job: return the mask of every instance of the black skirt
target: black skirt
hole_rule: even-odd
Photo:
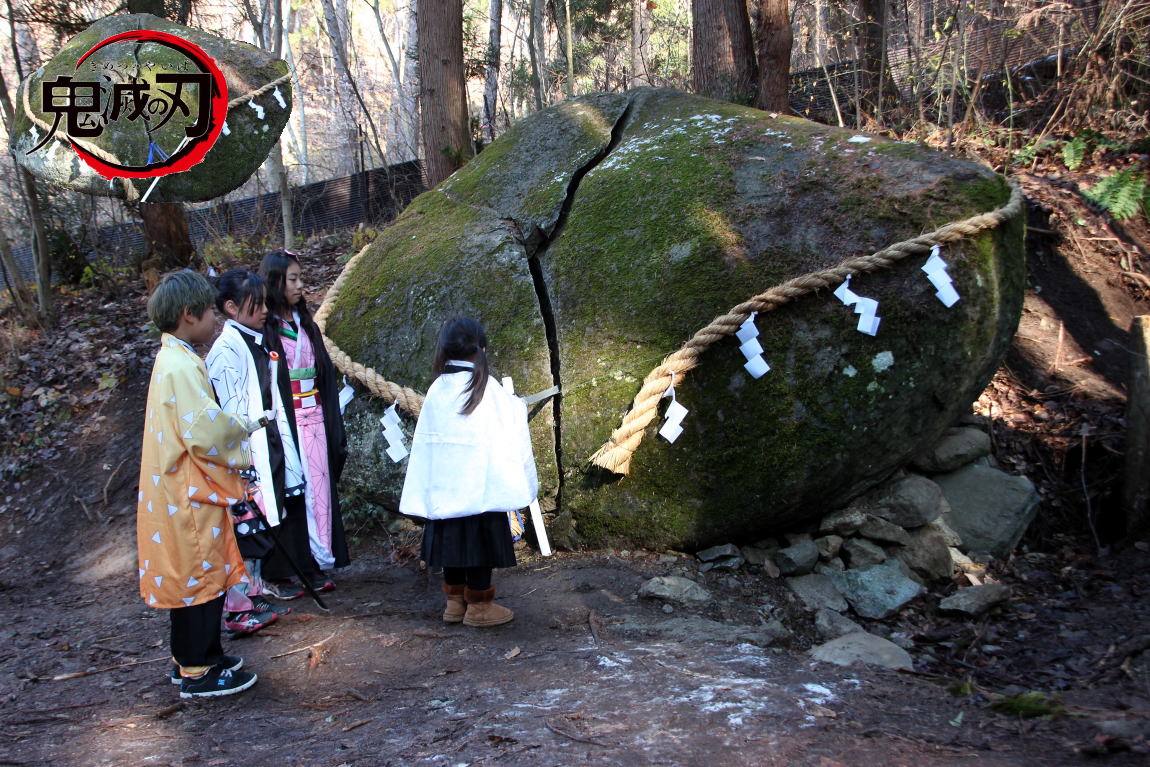
[[[288,580],[295,577],[295,571],[285,556],[285,551],[304,573],[310,575],[321,572],[311,553],[307,523],[306,502],[303,494],[284,499],[281,521],[279,525],[270,530],[280,542],[264,560],[260,575],[267,580]]]
[[[463,517],[440,520],[429,520],[424,527],[421,556],[428,566],[453,568],[480,567],[502,568],[515,566],[516,562],[507,512],[486,512]]]

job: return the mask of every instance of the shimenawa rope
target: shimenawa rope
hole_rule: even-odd
[[[700,355],[711,346],[735,332],[752,312],[765,313],[807,294],[840,282],[850,274],[876,272],[909,256],[928,252],[934,244],[953,242],[997,226],[1019,214],[1022,209],[1022,194],[1018,184],[1010,182],[1011,196],[1005,205],[993,211],[948,224],[934,231],[893,245],[869,255],[847,260],[836,266],[794,278],[736,306],[700,330],[678,350],[668,356],[648,374],[629,411],[611,437],[589,460],[596,465],[618,474],[628,474],[632,456],[642,440],[645,428],[656,418],[658,404],[672,377],[681,381],[683,375],[698,365]],[[386,380],[376,371],[353,360],[325,334],[324,341],[333,362],[344,374],[360,383],[386,402],[398,401],[400,409],[417,418],[424,397],[411,389]],[[370,243],[349,260],[328,292],[315,317],[322,331],[344,284],[369,247]]]
[[[713,320],[648,374],[629,411],[611,437],[590,459],[593,464],[618,474],[628,474],[632,455],[643,438],[644,429],[656,418],[658,403],[667,389],[670,376],[680,381],[686,372],[696,367],[703,352],[722,339],[735,333],[752,312],[765,313],[816,290],[842,282],[849,274],[874,272],[892,265],[907,256],[928,252],[933,245],[956,241],[1001,224],[1021,212],[1022,196],[1019,186],[1012,182],[1009,202],[996,210],[946,225],[932,232],[901,242],[869,255],[847,260],[833,268],[814,272],[792,279],[740,304]]]

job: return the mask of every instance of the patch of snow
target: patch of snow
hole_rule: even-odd
[[[812,683],[804,683],[803,688],[814,695],[809,698],[810,701],[820,705],[826,702],[834,700],[835,696],[831,689],[823,685]]]

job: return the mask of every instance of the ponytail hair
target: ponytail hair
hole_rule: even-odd
[[[216,305],[220,312],[226,314],[224,307],[228,301],[233,301],[241,312],[245,311],[264,305],[267,293],[265,281],[257,274],[247,270],[239,269],[233,269],[225,272],[216,279]]]
[[[439,332],[433,368],[434,376],[440,376],[449,360],[475,360],[470,381],[464,391],[469,396],[459,414],[470,415],[482,401],[489,376],[489,365],[485,350],[488,342],[485,332],[481,325],[473,319],[461,317],[453,317],[444,322]]]

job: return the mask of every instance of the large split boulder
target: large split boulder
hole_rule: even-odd
[[[649,369],[717,315],[774,285],[1003,205],[1010,195],[1006,182],[987,169],[931,150],[668,90],[645,89],[573,99],[523,119],[443,184],[416,199],[370,248],[333,306],[327,332],[351,357],[408,386],[426,388],[437,326],[450,314],[472,314],[487,326],[496,374],[513,376],[519,393],[538,391],[560,380],[564,393],[534,414],[532,432],[547,506],[559,502],[551,533],[567,546],[617,541],[654,547],[697,547],[779,530],[817,518],[880,481],[933,443],[981,391],[1004,353],[1017,323],[1023,292],[1023,222],[1018,218],[942,249],[961,300],[948,310],[920,269],[926,257],[907,258],[887,270],[853,278],[852,290],[879,301],[880,328],[875,338],[856,331],[858,316],[824,290],[756,318],[765,358],[773,369],[759,380],[750,379],[733,336],[712,347],[677,386],[677,400],[689,409],[682,436],[672,445],[656,435],[661,419],[650,426],[625,478],[590,467],[588,460],[619,423]],[[350,474],[358,486],[396,487],[394,466],[360,461]]]
[[[123,14],[104,17],[66,43],[46,64],[23,80],[17,93],[9,147],[17,161],[41,179],[58,186],[95,195],[124,198],[128,193],[122,181],[111,182],[81,160],[69,145],[55,139],[33,152],[55,119],[55,113],[43,111],[41,85],[60,76],[101,83],[101,103],[107,112],[115,83],[144,82],[151,97],[163,90],[174,93],[174,85],[157,83],[157,74],[189,72],[190,60],[179,51],[155,42],[120,42],[98,49],[77,69],[77,61],[97,44],[119,33],[146,29],[169,33],[197,45],[213,59],[226,80],[229,100],[250,94],[287,73],[287,63],[250,44],[230,40],[146,14]],[[290,81],[278,86],[279,99],[273,90],[231,108],[227,115],[227,127],[200,163],[185,171],[162,176],[146,199],[150,202],[201,201],[216,198],[242,185],[262,164],[287,123],[291,109]],[[115,121],[108,120],[100,136],[80,139],[124,165],[141,167],[162,153],[172,156],[184,139],[184,127],[200,118],[195,86],[181,86],[181,100],[189,112],[160,126],[165,114],[150,115],[151,105],[143,110],[150,123],[142,117],[126,119],[135,110],[127,107]],[[130,179],[136,198],[146,193],[154,178]],[[55,133],[62,136],[68,125],[63,117]],[[79,104],[91,104],[85,94]]]

